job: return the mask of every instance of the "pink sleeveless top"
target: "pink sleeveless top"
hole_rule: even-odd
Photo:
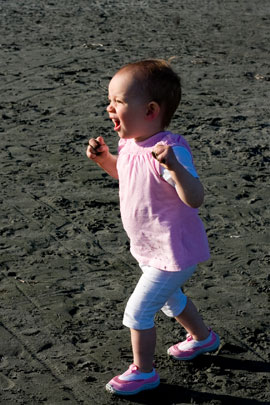
[[[130,240],[130,246],[131,253],[137,260],[141,264],[147,265],[168,271],[178,271],[206,260],[210,257],[207,238],[202,222],[198,215],[198,210],[187,206],[180,199],[174,187],[167,183],[160,175],[160,165],[153,157],[151,152],[156,144],[160,143],[173,146],[177,145],[185,147],[191,153],[190,149],[186,141],[182,136],[173,134],[169,132],[161,132],[142,142],[136,142],[132,139],[125,140],[121,139],[119,143],[117,166],[119,178],[120,209],[124,228]]]

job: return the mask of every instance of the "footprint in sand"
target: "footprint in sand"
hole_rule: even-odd
[[[0,385],[3,390],[7,390],[12,389],[15,385],[15,383],[7,377],[4,374],[0,373]]]

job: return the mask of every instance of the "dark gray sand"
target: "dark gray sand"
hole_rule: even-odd
[[[232,0],[134,1],[39,0],[5,1],[0,1],[0,113],[1,171],[0,376],[1,404],[100,404],[162,404],[267,404],[269,400],[269,245],[269,164],[270,4],[268,0]],[[139,270],[129,252],[129,245],[120,221],[117,182],[101,171],[85,157],[85,151],[89,137],[103,135],[113,150],[117,149],[117,139],[106,113],[108,80],[123,63],[143,58],[176,56],[173,65],[183,81],[183,100],[170,128],[186,136],[193,150],[197,169],[205,186],[206,196],[201,215],[207,230],[212,252],[212,260],[203,264],[185,287],[206,320],[221,335],[221,347],[217,353],[205,355],[191,362],[175,362],[166,357],[166,348],[184,337],[183,330],[160,313],[157,317],[158,339],[155,362],[161,376],[161,386],[154,391],[142,393],[132,398],[112,398],[103,387],[117,373],[124,372],[132,360],[128,332],[121,324],[125,304],[139,277]]]

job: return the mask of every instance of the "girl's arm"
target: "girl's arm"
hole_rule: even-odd
[[[190,174],[177,160],[173,151],[172,147],[165,145],[157,145],[154,150],[154,154],[161,165],[170,171],[172,178],[176,185],[176,190],[178,194],[180,199],[187,205],[193,208],[197,208],[201,206],[203,202],[204,198],[204,190],[202,185],[199,179]]]
[[[92,138],[89,140],[89,144],[86,153],[87,157],[92,160],[96,163],[105,171],[114,178],[118,179],[118,174],[116,165],[117,163],[117,156],[113,155],[109,152],[109,148],[101,136],[96,139]]]
[[[176,190],[181,200],[187,205],[193,208],[198,208],[202,205],[204,198],[204,189],[199,179],[192,176],[176,159],[176,164],[170,168],[171,176],[174,181],[176,185]]]

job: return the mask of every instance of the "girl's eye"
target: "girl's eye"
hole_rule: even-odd
[[[117,99],[116,101],[119,105],[120,103],[121,105],[122,101]]]

